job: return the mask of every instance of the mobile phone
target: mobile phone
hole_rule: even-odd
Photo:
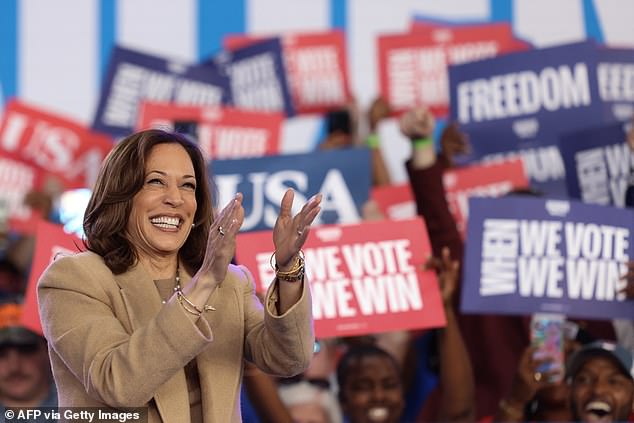
[[[531,344],[536,350],[532,358],[539,360],[549,360],[539,365],[536,371],[547,376],[549,382],[558,382],[563,379],[564,359],[564,338],[565,316],[560,314],[542,313],[537,313],[532,315],[530,328],[531,338]]]

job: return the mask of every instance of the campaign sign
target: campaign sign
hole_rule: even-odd
[[[507,26],[495,24],[449,27],[434,31],[380,36],[378,40],[378,56],[380,92],[396,112],[403,111],[419,105],[426,105],[437,117],[446,117],[449,109],[448,66],[485,59],[504,53],[528,49],[529,45],[513,38]]]
[[[372,188],[370,194],[371,198],[377,205],[382,214],[387,218],[393,220],[397,220],[410,219],[416,217],[417,213],[416,205],[411,187],[409,183],[404,184],[380,186]]]
[[[444,326],[446,322],[435,272],[423,270],[425,260],[432,252],[423,221],[419,218],[395,222],[389,221],[367,222],[351,225],[330,225],[312,228],[303,249],[305,256],[306,276],[311,286],[316,337],[321,338],[362,335],[370,333]],[[254,271],[258,291],[265,291],[276,276],[268,263],[274,250],[271,231],[238,234],[236,255],[238,261]]]
[[[609,106],[599,96],[598,73],[599,48],[592,42],[583,42],[554,47],[515,53],[467,64],[452,66],[449,70],[451,105],[451,118],[459,122],[462,129],[468,132],[481,129],[494,129],[502,138],[508,138],[513,133],[519,137],[538,137],[545,134],[577,129],[580,124],[584,126],[615,122]]]
[[[468,199],[472,197],[500,197],[516,189],[527,188],[529,184],[524,168],[522,160],[515,159],[493,164],[485,165],[473,165],[462,168],[450,169],[443,174],[443,182],[446,198],[451,212],[454,217],[459,231],[464,239],[466,234],[466,225],[469,214]]]
[[[564,164],[558,145],[558,134],[541,132],[536,135],[524,136],[518,136],[512,132],[501,132],[494,128],[485,130],[469,130],[469,136],[472,152],[468,155],[461,156],[456,160],[463,164],[483,163],[482,164],[496,163],[519,158],[523,161],[525,172],[529,179],[530,187],[535,190],[550,197],[567,198],[567,192],[565,180],[566,176]]]
[[[634,173],[634,153],[625,140],[627,135],[624,124],[613,124],[562,135],[560,141],[560,147],[566,170],[566,178],[568,194],[571,198],[580,199],[587,203],[609,205],[620,207],[625,207],[625,193],[630,175]]]
[[[41,217],[25,204],[24,199],[27,194],[32,191],[41,187],[42,179],[42,174],[41,170],[34,166],[5,154],[1,149],[0,152],[0,227],[3,231],[7,229],[21,233],[30,233],[34,227],[33,224],[33,219]]]
[[[130,133],[137,121],[138,108],[142,100],[162,102],[172,102],[178,104],[204,106],[217,106],[230,102],[228,80],[212,64],[192,65],[115,46],[113,51],[92,128],[118,136],[124,136]]]
[[[353,148],[296,155],[286,155],[238,160],[218,160],[210,163],[209,172],[213,177],[219,195],[217,205],[222,208],[239,192],[244,194],[243,204],[245,215],[242,231],[261,230],[273,228],[279,212],[280,201],[288,188],[295,190],[293,213],[297,213],[306,201],[315,194],[322,193],[321,211],[315,221],[316,225],[324,223],[357,223],[360,219],[362,206],[368,200],[370,185],[370,160],[369,151],[365,148]]]
[[[195,137],[206,159],[228,159],[258,157],[269,155],[278,154],[280,147],[280,134],[284,116],[279,113],[252,112],[226,107],[181,106],[170,103],[142,102],[136,129],[153,128],[174,129],[175,124],[182,124],[195,125]]]
[[[340,31],[330,31],[315,33],[301,33],[285,34],[281,39],[284,60],[293,103],[297,114],[317,113],[322,114],[335,107],[343,106],[350,97],[347,67],[347,59],[344,34]],[[233,50],[255,43],[262,38],[242,34],[225,37],[223,41],[225,48]]]
[[[76,253],[83,249],[83,242],[78,238],[65,232],[61,226],[49,223],[41,220],[37,223],[35,248],[33,261],[26,290],[21,319],[21,324],[33,331],[42,335],[37,298],[37,284],[39,279],[48,266],[60,255],[71,254]]]
[[[18,101],[13,99],[7,106],[0,128],[0,149],[14,157],[36,166],[43,171],[58,178],[64,189],[88,187],[94,183],[103,160],[114,144],[110,137],[96,133],[77,123]]]
[[[611,115],[611,120],[624,122],[630,120],[634,114],[634,49],[622,49],[602,48],[599,53],[599,63],[597,67],[597,74],[600,98],[607,106],[609,115]]]
[[[232,106],[242,109],[256,111],[273,112],[280,112],[288,116],[295,114],[282,55],[282,47],[279,38],[261,40],[254,44],[231,51],[224,51],[215,56],[211,61],[225,73],[229,79],[232,101]]]
[[[507,197],[495,199],[471,198],[463,274],[462,309],[465,313],[528,314],[540,312],[554,312],[574,317],[597,319],[630,318],[634,315],[634,302],[626,300],[625,295],[619,292],[627,283],[620,277],[626,273],[628,261],[634,256],[634,211],[571,201],[520,197]]]

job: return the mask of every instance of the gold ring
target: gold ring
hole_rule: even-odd
[[[297,232],[298,236],[302,236],[303,232],[303,231],[298,229]]]
[[[225,235],[225,234],[224,230],[222,226],[219,226],[218,229],[218,233],[219,231],[220,235],[224,237]]]

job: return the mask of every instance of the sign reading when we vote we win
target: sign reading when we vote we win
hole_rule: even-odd
[[[446,323],[436,276],[433,271],[423,271],[423,265],[431,250],[424,224],[421,219],[398,221],[365,222],[352,225],[329,225],[312,228],[304,248],[307,279],[311,285],[316,337],[320,338],[350,336],[389,331],[442,326]],[[274,279],[274,271],[270,268],[269,260],[274,250],[271,231],[243,233],[238,234],[236,255],[239,263],[247,266],[254,273],[257,291],[264,292]]]
[[[599,319],[630,318],[634,315],[634,302],[625,299],[624,293],[618,293],[626,284],[621,278],[634,254],[634,211],[570,201],[515,197],[497,199],[471,199],[463,275],[462,310],[468,313],[527,314],[538,312],[556,312],[574,317]]]

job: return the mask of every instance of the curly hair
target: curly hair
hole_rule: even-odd
[[[135,247],[128,237],[126,228],[132,209],[132,199],[143,187],[145,175],[145,163],[153,147],[163,143],[178,143],[186,150],[193,164],[197,186],[195,195],[197,204],[193,227],[185,243],[179,252],[179,256],[189,272],[194,273],[201,266],[205,253],[209,229],[214,219],[211,190],[212,184],[208,176],[204,158],[198,147],[181,134],[155,129],[151,129],[135,133],[120,141],[107,156],[99,172],[92,195],[85,212],[83,226],[85,234],[84,243],[87,249],[101,256],[108,267],[114,274],[121,274],[135,264],[138,258]]]

